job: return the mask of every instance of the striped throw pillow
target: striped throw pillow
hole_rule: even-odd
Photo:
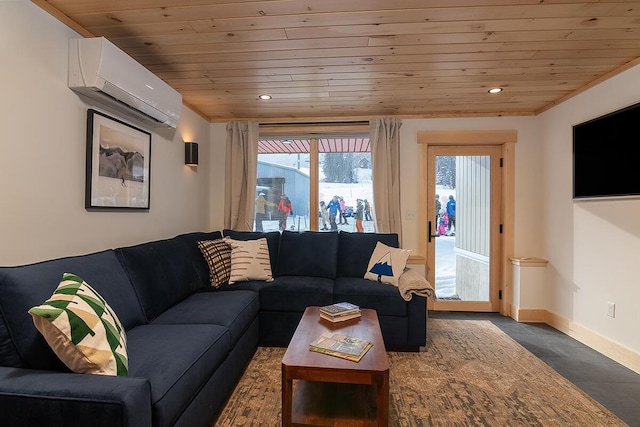
[[[210,273],[210,285],[216,288],[228,282],[230,278],[231,268],[231,246],[222,239],[212,240],[198,241],[197,244],[205,259],[208,265]]]
[[[229,284],[241,281],[258,280],[273,281],[270,261],[270,257],[266,238],[261,238],[256,240],[240,241],[225,237],[224,241],[228,243],[232,248],[231,257],[231,270]]]
[[[127,376],[128,372],[128,364],[127,347],[125,331],[116,314],[103,298],[88,284],[82,279],[74,274],[64,273],[61,281],[51,297],[41,305],[29,309],[35,325],[60,360],[75,373]]]

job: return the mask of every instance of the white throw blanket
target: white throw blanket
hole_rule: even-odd
[[[414,294],[436,300],[435,291],[431,284],[416,271],[410,268],[406,268],[403,273],[399,278],[398,284],[398,288],[401,295],[406,301],[411,301],[413,293]]]

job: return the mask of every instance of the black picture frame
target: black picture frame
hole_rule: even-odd
[[[96,110],[88,109],[87,115],[86,162],[85,204],[86,210],[99,210],[122,209],[146,210],[150,208],[151,137],[150,133]]]

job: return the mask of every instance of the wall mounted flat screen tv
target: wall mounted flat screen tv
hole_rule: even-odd
[[[631,106],[592,120],[573,126],[573,200],[587,199],[632,197],[640,197],[640,103]]]

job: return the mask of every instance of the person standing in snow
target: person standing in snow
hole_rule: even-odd
[[[280,230],[286,230],[287,226],[287,220],[289,215],[293,215],[292,205],[289,198],[283,194],[280,201],[278,205],[278,210],[281,212],[280,217]]]
[[[340,209],[340,205],[337,194],[332,200],[328,203],[327,208],[329,212],[329,216],[331,231],[338,231],[338,227],[336,223],[336,216],[339,215]]]
[[[451,229],[453,225],[454,233],[456,229],[456,202],[453,195],[449,195],[449,199],[446,205],[446,210],[448,218],[447,230],[447,234],[452,235]]]

